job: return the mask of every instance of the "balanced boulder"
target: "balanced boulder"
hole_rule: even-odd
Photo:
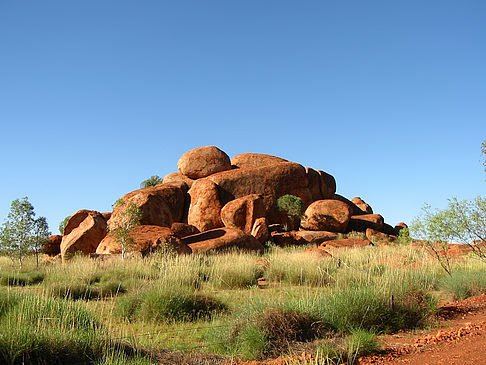
[[[253,153],[244,153],[234,156],[231,162],[232,165],[239,168],[258,167],[272,165],[278,163],[285,162],[289,161],[279,157],[265,154]]]
[[[263,251],[264,247],[262,245],[257,239],[250,235],[249,235],[238,229],[229,228],[225,227],[211,230],[201,233],[183,238],[182,242],[188,245],[191,249],[193,253],[204,253],[210,251],[220,251],[234,248],[237,249],[248,250]]]
[[[174,233],[170,228],[151,225],[142,225],[134,227],[130,232],[129,235],[134,241],[127,247],[127,251],[136,252],[140,252],[143,256],[158,250],[163,250],[180,254],[190,254],[191,252],[190,248],[174,235]],[[112,233],[109,233],[100,243],[96,250],[96,254],[119,254],[122,250],[121,244],[117,241]]]
[[[61,255],[64,260],[67,254],[74,254],[79,251],[85,254],[95,253],[98,246],[107,233],[107,224],[101,213],[95,211],[85,210],[80,210],[71,216],[66,225],[60,247]]]
[[[218,188],[215,183],[207,179],[201,179],[194,182],[194,183],[189,191],[190,198],[191,200],[188,215],[188,224],[193,225],[202,232],[217,228],[223,227],[223,223],[221,219],[221,213],[222,205],[220,201]]]
[[[183,154],[179,160],[177,165],[180,173],[192,179],[196,179],[203,178],[215,173],[231,169],[231,162],[229,157],[226,153],[214,146],[206,146],[193,149]]]
[[[257,194],[252,194],[239,198],[235,199],[227,203],[221,210],[221,219],[225,227],[239,229],[249,234],[251,233],[254,224],[257,218],[265,217],[265,209],[263,197]]]
[[[301,222],[301,227],[305,230],[340,232],[345,232],[352,213],[351,207],[342,201],[330,199],[319,200],[312,203],[305,211],[304,218]]]

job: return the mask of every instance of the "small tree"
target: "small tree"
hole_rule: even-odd
[[[141,188],[145,188],[155,186],[162,183],[164,179],[157,175],[153,175],[155,176],[152,176],[148,179],[145,180],[141,182],[140,186]]]
[[[61,235],[64,235],[64,231],[66,226],[68,222],[71,217],[72,216],[67,216],[59,223],[59,227],[58,228]]]
[[[278,198],[277,202],[277,206],[280,211],[285,212],[290,220],[291,224],[294,225],[303,217],[303,213],[304,205],[301,198],[290,194],[286,194]]]
[[[122,259],[125,258],[127,250],[134,241],[130,234],[134,227],[140,224],[140,221],[142,217],[142,210],[130,201],[125,201],[122,199],[118,199],[114,205],[115,208],[120,208],[121,212],[118,219],[114,222],[110,221],[108,228],[110,232],[114,234],[114,238],[121,246]]]
[[[36,257],[36,262],[37,268],[39,265],[39,254],[43,244],[45,243],[47,239],[51,234],[48,227],[47,221],[45,217],[40,217],[34,220],[32,235],[32,249],[34,250]]]
[[[22,268],[24,256],[35,248],[37,243],[48,231],[46,219],[42,217],[36,220],[34,217],[35,215],[34,208],[26,196],[24,198],[14,200],[11,204],[11,208],[6,220],[2,227],[0,235],[0,243],[4,251],[13,258],[18,261],[20,270]],[[39,237],[35,238],[37,234]]]

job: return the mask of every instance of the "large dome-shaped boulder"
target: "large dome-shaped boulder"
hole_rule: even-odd
[[[251,194],[228,202],[221,210],[221,219],[225,227],[239,229],[249,234],[251,233],[254,224],[257,218],[265,217],[265,209],[263,197],[258,194]]]
[[[278,210],[276,204],[278,198],[286,194],[290,194],[301,198],[306,208],[312,201],[312,196],[308,188],[308,180],[304,167],[298,164],[290,162],[285,162],[266,166],[236,169],[222,172],[212,175],[207,178],[217,184],[219,189],[221,202],[225,204],[234,199],[253,194],[259,194],[263,196],[267,218],[270,223],[281,223],[281,214]]]
[[[305,211],[304,218],[301,223],[301,227],[305,230],[340,232],[345,232],[349,221],[351,217],[352,211],[349,205],[341,201],[337,200],[328,199],[326,200],[319,200],[311,204]]]
[[[48,237],[41,247],[41,252],[47,255],[51,256],[55,256],[59,254],[60,254],[60,247],[62,240],[62,236],[60,235],[53,235],[49,237]]]
[[[221,219],[221,213],[222,205],[220,201],[218,188],[215,183],[207,179],[201,179],[194,182],[194,183],[189,191],[190,199],[191,200],[187,220],[189,224],[194,226],[202,232],[217,228],[223,227],[223,223]]]
[[[170,228],[173,222],[181,222],[184,210],[185,192],[186,185],[178,183],[164,183],[155,186],[141,189],[131,192],[120,198],[125,202],[133,202],[142,212],[142,217],[140,221],[140,225],[156,225]],[[114,208],[112,215],[108,223],[110,225],[114,224],[123,218],[123,213],[127,208],[126,204],[120,205],[116,204]]]
[[[265,154],[253,153],[244,153],[234,156],[230,164],[239,168],[258,167],[272,165],[278,163],[285,162],[289,161],[279,157]]]
[[[129,235],[133,240],[132,244],[127,249],[128,252],[139,252],[143,255],[146,255],[161,249],[182,254],[190,254],[191,252],[190,248],[174,235],[174,233],[170,228],[151,225],[141,225],[135,227],[130,231]],[[96,250],[96,254],[121,254],[121,244],[116,241],[113,234],[109,233],[100,243]]]
[[[74,254],[79,251],[85,254],[95,253],[98,246],[101,241],[107,234],[107,224],[101,213],[95,211],[85,210],[80,210],[71,216],[66,225],[60,247],[61,255],[64,260],[67,254]]]
[[[218,251],[235,248],[247,250],[263,251],[264,247],[262,245],[257,239],[250,235],[249,235],[238,229],[229,228],[225,227],[207,231],[202,233],[186,237],[182,239],[182,242],[188,245],[191,249],[193,253],[204,253],[210,251]]]
[[[214,146],[206,146],[193,149],[183,154],[179,160],[177,165],[180,173],[192,179],[196,179],[203,178],[215,173],[231,169],[231,162],[229,157],[226,153]]]

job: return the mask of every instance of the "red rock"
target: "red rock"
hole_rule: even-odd
[[[246,233],[250,234],[256,219],[265,216],[265,209],[263,197],[257,194],[251,194],[228,202],[221,210],[221,219],[225,227],[240,229]]]
[[[273,242],[277,245],[281,247],[294,246],[299,246],[308,244],[308,242],[303,238],[296,234],[296,231],[291,231],[287,232],[272,232],[271,234],[271,238]]]
[[[375,243],[380,242],[391,242],[396,241],[397,237],[392,235],[388,235],[377,230],[371,228],[367,228],[366,231],[366,237],[371,241]]]
[[[407,224],[404,223],[404,222],[400,222],[396,224],[394,228],[397,235],[399,234],[400,230],[405,229],[403,228],[408,228]]]
[[[349,248],[360,247],[373,246],[372,242],[366,239],[350,238],[346,238],[348,239],[342,239],[327,241],[323,243],[319,246],[321,249],[338,248]]]
[[[338,194],[333,194],[332,200],[333,199],[338,200],[343,202],[347,204],[351,207],[352,211],[352,215],[360,215],[365,213],[357,206],[353,202],[342,196]]]
[[[173,183],[182,182],[186,184],[188,188],[190,188],[195,180],[183,175],[179,172],[173,172],[175,173],[170,173],[166,175],[163,179],[163,183]]]
[[[63,260],[66,258],[66,254],[74,254],[79,251],[85,254],[95,253],[96,249],[101,241],[106,236],[107,230],[107,224],[101,213],[95,211],[81,210],[71,216],[66,225],[60,247],[61,253]]]
[[[51,256],[55,256],[61,253],[60,252],[60,247],[62,240],[62,236],[60,235],[54,235],[49,237],[48,237],[46,241],[44,243],[41,248],[41,252],[47,255]]]
[[[349,222],[347,230],[348,232],[352,231],[365,232],[367,228],[371,228],[377,230],[381,230],[384,224],[384,220],[382,216],[378,214],[364,214],[362,215],[352,216]]]
[[[262,244],[268,241],[270,237],[270,234],[267,220],[265,217],[261,217],[256,219],[252,228],[251,235],[257,239]]]
[[[326,257],[332,257],[332,255],[328,252],[322,248],[318,247],[314,248],[310,248],[305,250],[300,253],[304,254],[308,254],[315,255],[319,257],[325,258]]]
[[[278,163],[284,162],[288,162],[287,160],[274,156],[265,154],[251,153],[245,153],[234,156],[230,164],[239,168],[258,167],[272,165]]]
[[[289,193],[302,199],[305,207],[312,202],[312,197],[308,187],[308,181],[305,170],[301,165],[290,162],[285,162],[272,165],[259,167],[235,169],[218,173],[210,176],[207,178],[217,184],[219,188],[221,202],[225,204],[234,199],[253,194],[259,194],[263,196],[265,204],[265,209],[269,223],[280,223],[282,215],[278,210],[276,204],[278,198]]]
[[[311,231],[301,230],[295,232],[296,235],[302,238],[308,242],[314,244],[319,245],[325,241],[334,240],[337,238],[337,233],[333,232],[323,231]]]
[[[386,223],[384,223],[382,227],[378,230],[381,231],[383,233],[390,235],[398,236],[399,232],[399,231],[395,229],[395,228],[390,225]]]
[[[219,198],[219,191],[217,186],[211,180],[205,179],[201,179],[194,182],[189,192],[191,199],[188,216],[188,224],[195,226],[202,232],[218,228],[223,227],[223,223],[221,219],[221,213],[222,205]]]
[[[169,228],[165,227],[150,225],[141,225],[134,228],[129,235],[133,238],[134,242],[127,248],[127,252],[139,252],[143,255],[149,254],[157,250],[163,249],[181,254],[189,254],[192,252],[188,246],[182,243],[180,239],[175,236],[173,231]],[[121,244],[115,240],[113,234],[109,233],[100,243],[96,250],[96,254],[121,254]]]
[[[305,168],[307,177],[309,181],[309,189],[312,196],[312,201],[322,200],[323,199],[321,189],[321,177],[319,173],[315,170],[311,168],[307,167]]]
[[[264,248],[261,243],[252,236],[247,234],[240,230],[231,228],[227,228],[225,227],[211,230],[201,233],[183,238],[182,242],[188,245],[191,249],[193,253],[204,253],[210,251],[218,251],[235,248],[237,249],[263,251]]]
[[[180,173],[192,179],[197,179],[206,177],[215,173],[231,169],[231,162],[229,157],[226,153],[214,146],[206,146],[193,149],[183,154],[178,162],[178,168]]]
[[[166,227],[170,227],[173,222],[180,222],[183,216],[185,197],[184,189],[177,183],[164,183],[155,186],[137,190],[124,195],[121,199],[127,202],[133,202],[142,212],[142,218],[139,223],[142,225],[156,225]],[[109,224],[113,224],[117,222],[122,218],[122,214],[126,208],[126,204],[122,206],[115,206]]]
[[[171,229],[177,238],[181,238],[199,233],[201,232],[195,226],[184,223],[179,223],[177,222],[172,224]]]
[[[331,175],[323,171],[319,170],[316,171],[320,174],[321,185],[321,189],[322,199],[335,199],[334,195],[336,191],[336,183],[335,178]]]
[[[301,227],[305,230],[340,232],[344,232],[346,229],[352,213],[349,205],[338,200],[329,199],[325,200],[320,200],[312,203],[305,211],[304,218],[301,223]]]
[[[108,222],[108,221],[111,217],[112,216],[112,212],[104,212],[106,213],[101,213],[106,222]]]
[[[358,208],[362,210],[364,214],[373,214],[373,210],[372,209],[364,200],[359,197],[355,197],[351,199],[351,202],[355,204]]]

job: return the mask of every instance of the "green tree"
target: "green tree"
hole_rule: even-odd
[[[39,265],[39,254],[43,245],[51,234],[49,230],[47,221],[45,217],[40,217],[34,220],[32,232],[32,249],[34,250],[36,258],[36,262],[37,268]]]
[[[121,212],[117,220],[113,221],[111,219],[108,229],[113,234],[114,238],[121,246],[122,259],[125,258],[127,250],[134,241],[130,234],[134,227],[140,224],[140,221],[142,217],[142,210],[130,201],[125,201],[122,199],[118,199],[114,205],[114,208],[120,208]]]
[[[483,158],[483,165],[486,172],[486,140],[484,141],[483,141],[481,150]]]
[[[35,219],[35,215],[34,208],[26,196],[24,198],[14,200],[11,204],[11,208],[6,220],[3,225],[0,234],[0,242],[2,249],[19,263],[19,268],[22,269],[23,261],[26,254],[34,250],[44,236],[48,232],[47,223],[43,217]]]
[[[164,179],[157,175],[154,175],[149,178],[141,182],[140,186],[141,188],[145,188],[155,186],[162,183]]]
[[[61,235],[64,235],[64,231],[66,226],[68,222],[71,217],[72,216],[67,216],[59,223],[59,227],[58,228]]]
[[[291,228],[299,225],[300,220],[303,216],[304,205],[301,198],[290,194],[286,194],[278,198],[277,203],[278,210],[286,213],[290,221]]]

